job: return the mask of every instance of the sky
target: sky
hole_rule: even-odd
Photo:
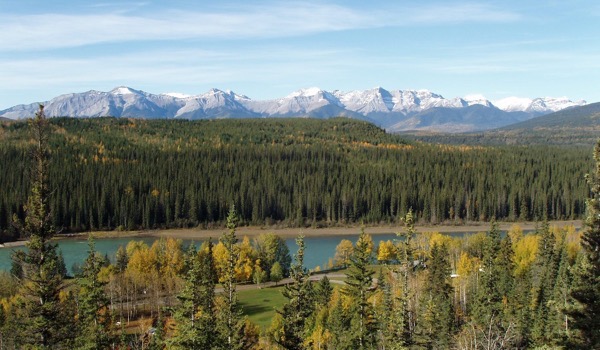
[[[45,101],[62,94],[92,90],[109,91],[120,85],[153,93],[201,94],[212,88],[230,90],[257,100],[283,97],[300,88],[319,87],[325,90],[362,90],[377,87],[388,89],[427,89],[448,98],[481,95],[493,100],[509,97],[568,97],[573,100],[600,101],[600,3],[596,0],[408,1],[356,0],[336,1],[205,1],[180,0],[158,1],[0,0],[0,110],[16,105]]]

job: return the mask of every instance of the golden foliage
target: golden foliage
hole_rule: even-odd
[[[535,260],[538,252],[540,237],[539,235],[530,234],[522,237],[518,240],[513,242],[514,257],[513,260],[515,264],[515,275],[520,276],[527,272]]]
[[[380,262],[389,262],[395,260],[397,260],[398,256],[398,250],[395,244],[390,240],[386,241],[380,241],[378,248],[377,259]]]
[[[334,258],[334,266],[347,266],[350,262],[350,258],[353,253],[354,248],[352,242],[346,239],[342,239],[336,247],[336,250]]]

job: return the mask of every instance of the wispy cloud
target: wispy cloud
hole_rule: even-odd
[[[343,58],[351,56],[351,51],[328,49],[322,50],[301,48],[268,46],[252,48],[241,51],[231,50],[180,49],[167,51],[163,50],[147,50],[121,54],[117,53],[109,53],[82,58],[39,57],[24,59],[0,59],[0,74],[5,82],[10,82],[11,89],[25,89],[32,86],[86,86],[90,88],[101,86],[108,88],[123,84],[131,84],[138,89],[148,85],[175,86],[185,85],[194,89],[207,89],[211,87],[228,88],[239,82],[267,82],[275,77],[279,80],[295,80],[299,74],[304,77],[315,76],[333,71]],[[185,90],[186,93],[200,93],[204,90]]]
[[[487,5],[478,3],[465,3],[461,4],[451,3],[444,3],[446,4],[430,5],[420,7],[416,7],[409,9],[408,21],[412,24],[445,24],[452,23],[475,22],[493,23],[498,22],[511,22],[523,19],[521,14],[504,9],[501,9]]]
[[[299,2],[283,3],[278,2],[270,5],[251,6],[247,5],[235,11],[216,11],[208,12],[180,10],[171,10],[153,14],[133,15],[129,12],[109,12],[98,14],[57,14],[17,15],[5,14],[0,17],[0,30],[3,34],[3,39],[0,43],[0,51],[39,50],[72,47],[105,43],[158,40],[268,38],[298,36],[317,33],[392,26],[425,25],[467,22],[502,22],[520,20],[520,15],[509,11],[479,4],[428,5],[424,6],[417,5],[405,6],[393,5],[385,10],[363,10],[332,4]]]

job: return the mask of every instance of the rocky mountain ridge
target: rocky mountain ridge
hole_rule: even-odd
[[[48,116],[94,117],[105,116],[142,118],[193,119],[280,117],[302,117],[325,118],[340,116],[368,120],[390,131],[424,130],[458,132],[482,130],[500,127],[571,107],[585,105],[586,101],[572,101],[566,98],[509,98],[493,102],[480,95],[450,98],[425,90],[387,90],[380,87],[368,90],[344,91],[335,90],[331,92],[315,88],[301,89],[279,99],[265,100],[253,100],[246,96],[214,88],[201,95],[187,95],[179,93],[154,94],[122,86],[106,92],[92,90],[87,92],[66,94],[41,103],[45,105],[45,111]],[[19,119],[33,116],[40,102],[27,105],[18,105],[0,112],[0,117]]]

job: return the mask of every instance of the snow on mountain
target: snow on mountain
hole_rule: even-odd
[[[249,100],[247,97],[235,94],[231,91],[224,91],[217,89],[212,89],[201,95],[190,97],[183,99],[185,103],[182,107],[177,110],[173,117],[178,118],[194,119],[228,117],[234,114],[244,117],[252,116],[253,113],[246,108],[241,102]]]
[[[123,86],[120,86],[110,91],[111,94],[118,95],[127,95],[139,93],[140,92],[136,91],[135,92],[131,89],[127,87]]]
[[[333,92],[333,96],[335,96],[346,109],[366,115],[376,112],[390,112],[392,111],[397,100],[386,90],[378,87],[374,89],[343,92],[337,90]]]
[[[506,111],[510,112],[519,111],[524,111],[528,109],[532,102],[532,99],[528,98],[510,97],[509,97],[494,101],[493,104],[500,109]]]
[[[192,95],[182,93],[174,92],[170,92],[168,93],[162,93],[161,95],[165,96],[172,97],[180,99],[186,99],[194,96]]]
[[[430,108],[438,107],[459,108],[468,105],[461,99],[446,99],[442,96],[431,92],[427,90],[396,90],[388,91],[379,87],[373,89],[344,92],[335,90],[333,93],[347,109],[366,115],[373,113],[380,113],[397,112],[405,114],[417,113]]]
[[[178,93],[152,94],[121,85],[108,92],[94,91],[66,94],[42,103],[48,116],[92,117],[103,116],[150,118],[173,118],[196,119],[247,117],[313,117],[324,118],[343,116],[369,120],[390,130],[404,130],[411,127],[446,130],[483,130],[502,124],[523,120],[569,107],[585,105],[585,101],[572,101],[565,98],[523,98],[511,97],[491,102],[481,95],[468,95],[464,97],[447,98],[427,90],[388,90],[378,87],[369,90],[341,91],[337,90],[330,92],[314,87],[297,90],[282,98],[270,100],[254,100],[230,91],[212,89],[203,94],[193,95]],[[32,117],[38,109],[38,102],[27,105],[18,105],[0,112],[0,116],[15,119]]]
[[[343,107],[340,103],[337,97],[330,93],[315,87],[305,89],[301,89],[293,92],[285,97],[276,100],[256,101],[247,100],[244,104],[248,109],[266,116],[287,116],[295,114],[305,114],[330,105]]]
[[[494,107],[494,106],[491,101],[490,101],[480,94],[470,94],[472,95],[467,95],[462,99],[466,102],[468,106],[477,105],[482,105],[486,107]]]
[[[544,114],[558,111],[566,108],[585,105],[587,102],[583,100],[576,101],[572,101],[565,97],[555,98],[550,97],[530,99],[531,98],[510,97],[492,102],[494,105],[500,109],[509,112],[514,112],[519,111],[523,112],[540,113]]]

